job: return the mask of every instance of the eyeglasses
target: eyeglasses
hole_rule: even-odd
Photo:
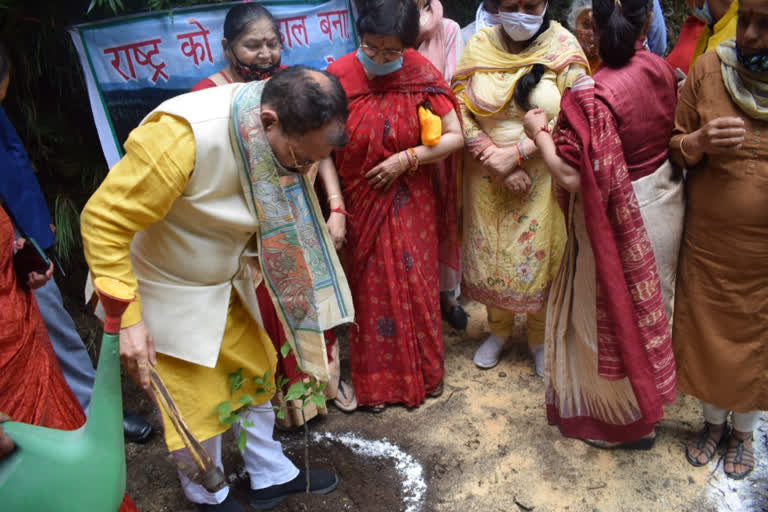
[[[387,60],[390,61],[395,60],[403,56],[404,49],[397,50],[391,49],[382,49],[370,46],[365,43],[360,43],[360,48],[365,52],[368,57],[373,58],[380,54]]]
[[[292,160],[293,160],[295,169],[301,169],[311,165],[315,163],[315,161],[311,159],[303,159],[300,161],[297,159],[294,151],[291,145],[289,143],[288,148],[290,152]]]

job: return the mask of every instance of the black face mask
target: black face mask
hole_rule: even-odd
[[[265,67],[261,67],[254,64],[249,65],[242,62],[237,56],[233,48],[229,47],[235,61],[233,64],[235,70],[245,82],[258,81],[264,80],[269,78],[281,67],[281,61],[280,59],[270,66]]]
[[[768,73],[768,50],[762,50],[755,54],[751,55],[744,55],[737,44],[736,48],[738,61],[745,68],[749,71],[754,73],[763,74]]]

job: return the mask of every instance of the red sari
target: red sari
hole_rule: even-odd
[[[12,256],[14,233],[10,220],[4,210],[0,207],[0,411],[6,413],[15,421],[63,430],[74,430],[82,426],[85,421],[85,416],[79,403],[67,384],[61,371],[33,294],[18,287]],[[136,511],[136,507],[126,495],[120,510],[124,512]]]
[[[694,16],[690,16],[685,21],[680,31],[677,42],[675,46],[666,58],[666,61],[674,68],[678,68],[687,75],[689,72],[690,67],[700,34],[705,27],[705,23]]]
[[[663,415],[663,406],[675,402],[676,376],[668,319],[663,300],[662,289],[649,233],[654,226],[646,228],[632,182],[646,176],[665,161],[676,95],[674,74],[669,66],[660,66],[661,58],[640,49],[630,63],[618,70],[603,68],[592,77],[582,77],[563,95],[557,129],[553,135],[558,153],[568,164],[579,170],[581,185],[578,195],[583,207],[583,218],[593,255],[596,286],[596,316],[587,320],[596,324],[595,359],[576,372],[567,357],[577,353],[557,349],[562,343],[554,341],[563,336],[571,347],[581,344],[572,323],[564,326],[559,304],[572,299],[562,297],[566,287],[556,287],[550,303],[547,326],[550,357],[550,380],[547,391],[547,416],[550,424],[557,424],[565,436],[621,443],[632,442],[650,434]],[[611,389],[609,382],[623,381],[627,377],[631,398]],[[557,281],[561,281],[567,268],[577,268],[570,262],[566,248],[566,256]],[[629,97],[622,92],[633,86],[643,92],[640,96]],[[573,304],[584,298],[572,291]],[[640,103],[646,107],[642,114],[635,114]],[[566,278],[575,283],[577,276],[571,275]]]
[[[420,130],[417,115],[417,107],[429,99],[436,115],[443,116],[458,106],[440,72],[418,53],[411,49],[405,51],[403,69],[368,81],[362,66],[353,52],[328,67],[329,72],[339,77],[350,102],[350,115],[346,126],[351,142],[343,149],[336,152],[335,159],[347,208],[352,215],[347,223],[346,252],[347,274],[355,303],[357,328],[350,331],[350,362],[356,396],[360,405],[403,403],[408,406],[418,406],[442,381],[444,372],[442,328],[439,299],[438,258],[438,227],[433,180],[435,165],[422,165],[415,174],[404,173],[386,190],[373,190],[363,176],[374,166],[391,155],[420,144]]]

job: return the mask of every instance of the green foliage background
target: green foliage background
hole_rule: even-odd
[[[3,106],[20,135],[38,171],[38,177],[46,194],[57,225],[59,252],[71,270],[75,270],[76,289],[82,282],[84,267],[79,248],[78,213],[107,172],[95,128],[79,63],[66,28],[74,24],[125,14],[215,2],[217,0],[0,0],[0,26],[3,42],[10,52],[12,61],[11,82],[8,96]],[[683,0],[661,0],[669,30],[671,49],[681,24],[688,12]],[[446,16],[457,21],[463,26],[473,20],[477,4],[474,0],[443,0]],[[564,19],[571,0],[550,0],[549,9],[555,19]]]

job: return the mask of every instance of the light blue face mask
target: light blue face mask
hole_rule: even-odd
[[[356,55],[358,59],[369,74],[377,76],[381,76],[390,74],[402,68],[403,62],[403,58],[402,56],[393,61],[382,64],[378,64],[369,57],[359,48]]]
[[[693,15],[710,26],[713,26],[716,22],[712,14],[707,0],[705,0],[702,7],[698,7],[694,1],[693,8]]]

